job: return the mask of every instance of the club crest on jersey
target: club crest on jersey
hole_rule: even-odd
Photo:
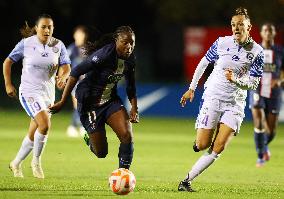
[[[95,56],[92,58],[92,62],[93,61],[96,63],[98,63],[99,59],[97,56]]]
[[[41,55],[43,57],[48,57],[48,53],[46,52],[42,52]]]
[[[58,53],[59,52],[59,48],[55,46],[52,48],[52,50],[54,53]]]
[[[250,52],[248,52],[246,58],[247,56],[247,58],[251,63],[254,57],[254,54]]]
[[[233,55],[232,60],[235,61],[239,61],[240,59],[237,55]]]

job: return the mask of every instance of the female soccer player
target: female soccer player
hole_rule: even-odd
[[[214,68],[207,80],[204,86],[204,91],[201,103],[199,114],[196,121],[197,136],[193,148],[196,152],[209,148],[208,152],[199,158],[187,175],[180,183],[178,187],[178,191],[185,191],[192,192],[194,191],[191,186],[191,182],[214,162],[219,156],[229,142],[233,135],[237,135],[240,129],[241,123],[244,117],[245,100],[247,93],[246,89],[256,89],[262,75],[263,59],[263,51],[262,47],[252,40],[249,34],[251,27],[250,19],[246,9],[242,8],[237,8],[231,20],[232,36],[219,37],[208,50],[206,54],[201,60],[196,69],[188,91],[184,93],[180,101],[183,108],[188,100],[192,101],[194,97],[194,92],[197,86],[199,80],[209,63],[215,63]],[[215,130],[216,132],[214,139],[213,138]]]
[[[33,150],[33,158],[31,164],[34,177],[39,178],[44,178],[44,174],[41,165],[41,156],[45,145],[47,141],[48,133],[51,123],[48,107],[54,103],[55,97],[55,81],[58,88],[63,89],[70,72],[70,60],[68,56],[66,48],[62,42],[52,36],[54,28],[53,20],[50,15],[44,14],[39,16],[35,24],[34,28],[30,28],[27,24],[21,31],[23,38],[15,47],[3,63],[3,75],[4,75],[6,91],[9,97],[16,98],[17,92],[11,80],[11,68],[12,64],[22,59],[23,65],[21,79],[21,83],[19,89],[19,97],[21,104],[31,119],[29,127],[28,134],[24,139],[20,148],[14,160],[10,163],[9,167],[13,171],[14,177],[23,177],[21,166],[22,161],[27,157],[29,153]]]
[[[264,62],[263,75],[261,79],[260,84],[256,91],[250,91],[249,98],[250,102],[250,106],[252,113],[254,124],[254,139],[256,147],[258,158],[257,157],[256,167],[260,167],[264,166],[264,163],[270,159],[270,152],[267,145],[272,141],[276,133],[276,129],[278,122],[278,116],[280,111],[282,98],[281,99],[282,93],[281,82],[283,81],[284,61],[284,51],[282,47],[274,44],[274,39],[276,32],[274,25],[269,23],[267,23],[262,25],[260,34],[262,38],[261,46],[264,48]]]
[[[71,60],[71,66],[75,68],[78,64],[82,62],[85,57],[83,46],[84,46],[88,38],[88,32],[87,27],[83,26],[84,25],[80,25],[76,27],[75,27],[73,35],[74,41],[74,42],[67,47],[67,51]],[[68,127],[66,132],[69,137],[77,137],[81,135],[83,136],[85,133],[85,131],[81,123],[79,115],[77,109],[77,98],[76,100],[75,95],[76,85],[71,93],[73,107],[72,122]],[[84,77],[80,77],[81,80]],[[77,83],[78,84],[79,80]]]
[[[117,28],[110,38],[106,37],[102,37],[98,42],[91,43],[86,47],[87,53],[91,55],[72,70],[63,93],[61,100],[50,108],[53,113],[58,112],[64,104],[80,76],[85,74],[85,78],[79,83],[76,90],[77,106],[81,121],[89,136],[88,142],[91,150],[98,158],[105,158],[108,152],[108,146],[105,127],[106,123],[113,129],[120,141],[119,154],[119,168],[124,168],[129,169],[132,161],[133,153],[133,142],[132,127],[130,122],[134,123],[138,123],[138,111],[136,93],[135,78],[134,73],[135,61],[133,51],[135,44],[135,35],[132,29],[128,26],[122,26]],[[129,116],[121,101],[117,93],[117,82],[124,76],[126,80],[126,89],[129,100],[132,106]]]

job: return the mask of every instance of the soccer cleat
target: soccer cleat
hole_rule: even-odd
[[[264,162],[265,161],[269,161],[271,156],[271,154],[268,148],[267,151],[264,152],[263,157]]]
[[[44,178],[44,174],[42,169],[41,164],[34,161],[32,161],[31,164],[31,166],[33,174],[34,177],[42,179]]]
[[[192,189],[191,186],[191,182],[189,181],[181,181],[178,186],[178,191],[185,191],[190,192],[194,192],[196,191]]]
[[[85,142],[88,146],[90,145],[89,141],[90,139],[88,134],[86,133],[85,133],[83,138]]]
[[[193,148],[194,152],[199,152],[200,151],[197,147],[196,143],[196,139],[193,144]]]
[[[256,167],[259,168],[263,167],[265,163],[266,162],[262,159],[257,158],[259,159],[257,159]]]
[[[21,164],[17,166],[15,165],[13,165],[12,161],[9,165],[9,169],[13,172],[15,178],[16,177],[23,178],[24,177],[22,171]]]

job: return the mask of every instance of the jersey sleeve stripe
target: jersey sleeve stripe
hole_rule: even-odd
[[[264,55],[262,50],[257,56],[251,66],[250,71],[250,76],[257,77],[261,77],[263,72],[264,60]]]

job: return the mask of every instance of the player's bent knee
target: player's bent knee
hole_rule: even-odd
[[[38,126],[38,130],[42,133],[47,133],[50,128],[50,125],[48,124],[42,124]]]
[[[202,151],[200,150],[204,150],[208,148],[209,148],[210,144],[211,143],[196,143],[196,148],[197,146],[198,150]]]

